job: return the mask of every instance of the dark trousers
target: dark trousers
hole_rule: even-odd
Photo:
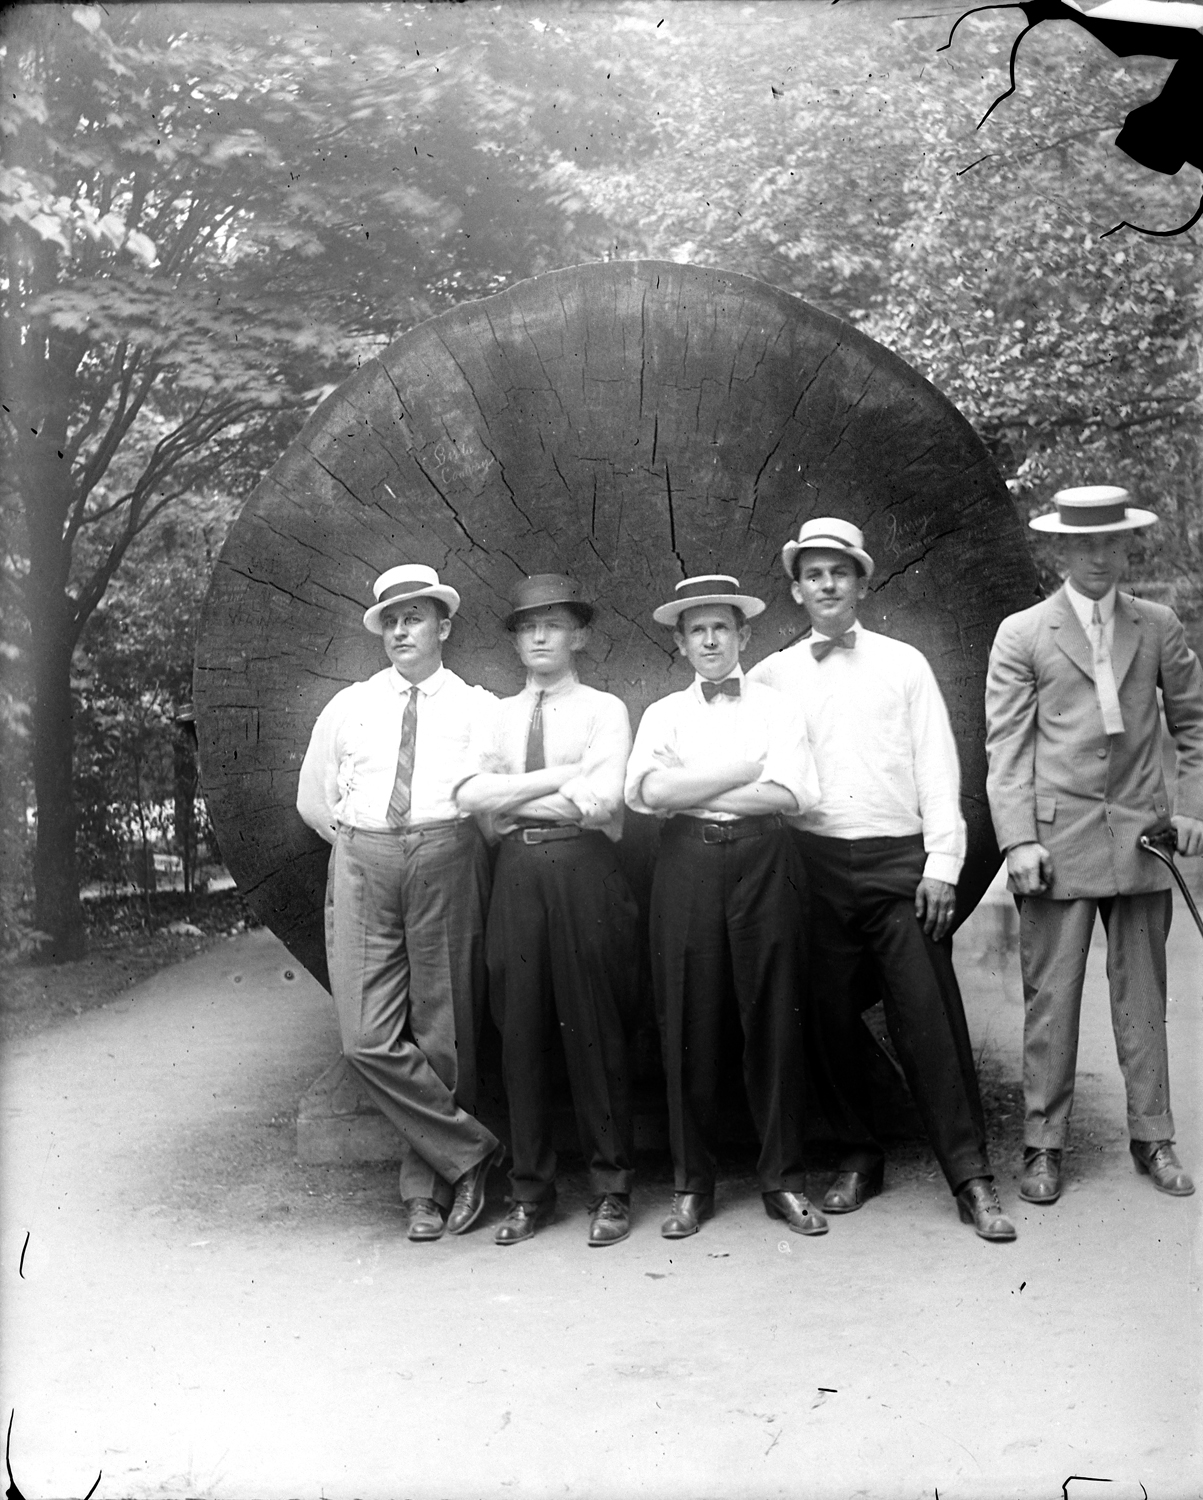
[[[452,1183],[497,1147],[496,1138],[468,1112],[476,1104],[475,1048],[484,993],[483,916],[488,887],[487,849],[472,819],[454,825],[381,833],[340,827],[330,860],[326,904],[326,942],[330,977],[345,1057],[365,1081],[376,1104],[402,1135],[405,1145],[400,1177],[402,1198],[427,1197],[449,1205]]]
[[[575,839],[529,845],[508,838],[502,842],[495,871],[486,942],[491,1008],[502,1037],[504,1082],[509,1106],[513,1157],[512,1198],[535,1203],[553,1194],[556,1169],[548,1097],[550,1064],[557,1030],[562,1044],[580,1141],[594,1195],[629,1192],[633,1173],[633,1143],[626,1042],[626,1013],[634,997],[637,909],[611,843],[601,832],[587,831]]]
[[[822,1053],[823,1110],[841,1148],[843,1169],[869,1172],[883,1160],[883,1149],[872,1133],[864,1072],[858,1067],[863,987],[856,974],[867,951],[875,961],[883,986],[882,996],[889,1033],[937,1159],[954,1193],[969,1177],[990,1177],[983,1113],[963,1004],[953,968],[951,938],[933,943],[914,914],[914,896],[926,862],[922,837],[842,840],[801,833],[797,837],[810,883],[812,1017],[816,1046]]]
[[[787,828],[724,843],[707,844],[689,836],[671,819],[663,828],[652,888],[650,929],[653,984],[667,1081],[670,1137],[676,1191],[712,1193],[717,1169],[713,1153],[722,1044],[722,1013],[733,992],[744,1036],[743,1075],[751,1114],[761,1143],[758,1172],[761,1191],[803,1191],[803,1020],[800,1008],[805,972],[805,873]]]

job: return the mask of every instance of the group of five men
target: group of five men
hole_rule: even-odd
[[[743,1035],[743,1081],[760,1144],[757,1172],[766,1212],[803,1236],[826,1233],[826,1217],[805,1197],[805,1152],[819,1140],[836,1143],[838,1170],[820,1205],[827,1214],[853,1212],[882,1189],[884,1153],[874,1134],[860,1040],[867,971],[928,1136],[964,1220],[988,1241],[1016,1238],[994,1189],[970,1038],[950,954],[956,885],[967,849],[956,744],[933,671],[919,651],[858,623],[875,566],[856,525],[829,517],[808,520],[781,552],[794,600],[809,615],[810,633],[745,673],[740,662],[763,604],[728,574],[687,578],[653,614],[695,673],[691,685],[648,706],[633,742],[622,700],[581,683],[575,667],[594,613],[571,578],[538,574],[519,583],[506,624],[527,677],[521,693],[499,701],[441,664],[460,596],[425,565],[403,565],[380,575],[364,626],[381,635],[390,667],[337,693],[318,718],[300,774],[298,811],[332,846],[326,913],[328,963],[345,1055],[403,1139],[401,1191],[414,1241],[466,1232],[482,1215],[488,1173],[505,1148],[475,1117],[477,1036],[486,986],[500,1034],[513,1163],[508,1211],[494,1233],[499,1245],[527,1240],[556,1207],[548,1064],[561,1044],[592,1193],[588,1244],[611,1245],[629,1234],[633,1147],[627,1040],[638,981],[639,914],[616,855],[626,806],[661,820],[649,915],[652,981],[666,1080],[675,1194],[661,1234],[689,1237],[714,1210],[717,1105],[726,1009],[733,995]],[[1084,958],[1096,909],[1107,928],[1113,1016],[1136,1167],[1171,1195],[1194,1191],[1174,1153],[1165,1036],[1165,940],[1171,906],[1168,871],[1137,851],[1140,832],[1172,820],[1162,770],[1158,687],[1178,749],[1176,836],[1181,853],[1203,853],[1203,674],[1171,610],[1118,594],[1126,532],[1156,519],[1112,488],[1060,492],[1055,513],[1032,524],[1064,535],[1068,582],[1051,600],[1002,622],[991,658],[987,698],[990,806],[1021,912],[1026,1116],[1022,1198],[1055,1202],[1072,1100]],[[490,891],[487,840],[499,844]]]

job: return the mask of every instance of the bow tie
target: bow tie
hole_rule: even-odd
[[[740,682],[738,678],[730,677],[718,683],[706,680],[701,681],[701,688],[704,699],[708,703],[713,701],[717,696],[721,695],[733,698],[739,698],[741,693]]]
[[[812,654],[816,661],[821,662],[837,648],[845,650],[852,650],[855,646],[855,632],[850,630],[835,638],[826,638],[813,641],[811,645]]]

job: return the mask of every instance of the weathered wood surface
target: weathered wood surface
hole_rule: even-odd
[[[485,300],[461,305],[406,334],[332,393],[255,491],[234,527],[215,569],[199,635],[195,687],[203,782],[225,860],[256,911],[309,969],[325,981],[322,919],[326,847],[294,813],[297,774],[314,718],[336,690],[385,664],[378,641],[361,627],[374,576],[399,560],[428,562],[464,596],[445,660],[466,679],[509,694],[521,680],[503,625],[511,585],[526,572],[570,571],[598,605],[583,678],[623,697],[635,725],[646,704],[689,679],[650,613],[685,575],[730,570],[770,605],[756,625],[748,663],[793,640],[804,628],[778,557],[782,542],[811,514],[840,514],[862,526],[878,569],[862,616],[869,626],[914,643],[931,660],[948,704],[960,750],[970,850],[959,897],[962,916],[973,908],[998,865],[985,796],[983,688],[989,644],[1002,616],[1036,599],[1035,578],[1011,499],[982,445],[954,407],[905,363],[840,321],[749,277],[662,262],[598,264],[542,275]],[[640,886],[655,843],[650,820],[631,816],[623,850]]]

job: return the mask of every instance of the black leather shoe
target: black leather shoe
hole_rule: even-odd
[[[454,1200],[447,1219],[447,1232],[454,1235],[462,1234],[476,1222],[484,1208],[488,1174],[491,1167],[500,1164],[504,1157],[504,1146],[499,1144],[494,1150],[458,1179],[454,1186]]]
[[[783,1219],[793,1232],[813,1236],[828,1233],[827,1221],[812,1206],[804,1194],[781,1190],[762,1194],[766,1212],[770,1218]]]
[[[424,1197],[404,1200],[403,1207],[408,1211],[409,1219],[408,1239],[415,1242],[434,1241],[442,1238],[445,1228],[444,1218],[438,1204],[433,1200]]]
[[[554,1213],[556,1200],[554,1195],[539,1202],[533,1202],[517,1200],[511,1203],[506,1216],[497,1227],[495,1234],[495,1243],[503,1246],[532,1238],[538,1223],[550,1219]]]
[[[870,1198],[878,1195],[882,1192],[884,1177],[884,1163],[880,1163],[869,1172],[851,1171],[840,1171],[824,1196],[822,1207],[825,1212],[837,1214],[853,1212],[861,1207]]]
[[[1195,1192],[1194,1182],[1177,1159],[1171,1140],[1152,1141],[1130,1141],[1130,1151],[1139,1174],[1151,1176],[1154,1187],[1161,1191],[1174,1196],[1189,1196]]]
[[[602,1196],[593,1207],[588,1239],[588,1244],[592,1247],[609,1245],[627,1238],[630,1230],[629,1207],[629,1194],[607,1194]]]
[[[1019,1188],[1019,1196],[1026,1201],[1039,1204],[1053,1204],[1061,1194],[1061,1175],[1062,1151],[1058,1148],[1025,1148],[1023,1156],[1024,1162],[1024,1172]]]
[[[675,1192],[670,1212],[661,1225],[661,1236],[670,1239],[679,1239],[688,1237],[696,1233],[702,1223],[713,1215],[714,1202],[712,1193],[688,1192]]]
[[[1016,1231],[1011,1221],[1004,1216],[993,1183],[988,1179],[979,1177],[968,1180],[958,1191],[956,1197],[960,1218],[963,1223],[972,1223],[978,1236],[992,1242],[1007,1242],[1016,1240]]]

